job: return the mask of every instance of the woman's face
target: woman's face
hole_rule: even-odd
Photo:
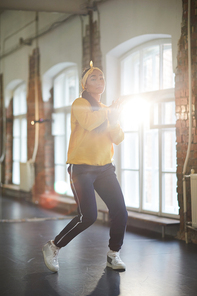
[[[105,83],[103,75],[101,71],[95,69],[88,77],[86,83],[85,88],[88,93],[94,97],[96,97],[104,92],[105,88]]]

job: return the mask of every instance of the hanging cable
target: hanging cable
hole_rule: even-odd
[[[35,82],[35,120],[38,121],[39,119],[39,106],[38,89],[38,38],[36,38],[36,44],[35,61],[35,78],[34,76]],[[39,139],[39,124],[36,124],[35,127],[35,138],[34,149],[32,157],[32,161],[35,162],[38,149]],[[36,36],[38,36],[38,12],[36,12]]]
[[[188,80],[189,88],[189,136],[188,143],[187,152],[183,168],[183,201],[184,219],[185,237],[186,243],[188,243],[187,230],[187,209],[186,190],[186,175],[185,177],[188,162],[190,153],[192,137],[192,94],[191,75],[191,45],[190,26],[190,18],[191,4],[191,0],[188,0],[188,76],[189,82]]]

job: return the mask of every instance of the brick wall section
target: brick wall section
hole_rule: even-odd
[[[29,83],[27,99],[27,139],[28,155],[28,159],[31,159],[33,155],[35,139],[35,125],[31,125],[31,121],[35,120],[35,80],[37,77],[38,87],[39,113],[39,118],[44,118],[44,104],[42,98],[41,88],[40,75],[39,69],[40,61],[39,48],[34,49],[32,54],[29,58]],[[37,123],[35,124],[39,124],[39,143],[35,163],[35,182],[34,186],[32,190],[33,196],[33,201],[38,201],[40,196],[45,190],[45,157],[44,153],[45,145],[45,137],[44,139],[45,131],[45,123],[41,124]],[[36,71],[36,60],[37,62],[37,74]]]
[[[3,109],[4,104],[3,91],[3,74],[0,74],[0,157],[4,157],[3,161],[2,162],[0,168],[1,170],[0,175],[1,177],[0,182],[0,186],[1,184],[1,183],[5,183],[5,156],[3,156],[4,151],[3,147],[4,143],[4,130],[3,115],[4,107]]]
[[[6,110],[6,143],[5,162],[5,184],[12,184],[12,163],[13,145],[13,99],[11,99],[8,107]]]
[[[102,55],[100,47],[100,32],[99,30],[97,21],[95,21],[93,25],[93,37],[94,35],[93,42],[93,54],[94,60],[93,58],[94,62],[95,66],[96,66],[101,69],[102,69]]]
[[[92,57],[94,65],[95,66],[101,69],[102,69],[102,55],[100,47],[100,32],[99,30],[97,21],[94,21],[93,24],[92,33],[93,31],[92,41],[93,45],[92,46]],[[85,35],[83,38],[83,66],[82,64],[83,69],[82,70],[89,67],[90,59],[90,34],[89,25],[86,25]]]
[[[3,97],[3,74],[0,74],[0,158],[3,152],[3,106],[4,102]]]
[[[48,101],[44,103],[45,114],[45,118],[51,120],[51,122],[49,122],[45,123],[45,169],[46,187],[46,191],[52,193],[50,192],[54,192],[54,136],[52,136],[52,122],[53,102],[53,87],[50,92],[51,93],[51,97]]]
[[[28,136],[27,143],[27,147],[28,159],[31,159],[33,155],[34,148],[35,134],[35,126],[33,126],[31,125],[31,121],[35,120],[35,59],[37,55],[36,54],[35,49],[33,53],[30,57],[29,55],[29,80],[28,85],[27,104],[27,138]],[[37,73],[38,78],[39,77],[39,73]],[[38,70],[39,72],[39,68],[38,66]]]
[[[176,124],[177,148],[177,186],[178,198],[180,209],[180,219],[181,225],[179,235],[180,238],[184,238],[183,194],[183,186],[182,177],[183,167],[187,151],[189,134],[189,100],[188,77],[188,31],[187,27],[188,17],[188,0],[183,0],[183,7],[182,24],[181,35],[178,46],[179,46],[177,58],[177,66],[175,82],[175,90],[176,112],[177,119]],[[191,0],[191,44],[192,66],[192,142],[189,161],[188,164],[186,174],[190,174],[192,168],[197,174],[197,132],[195,112],[197,109],[197,87],[196,83],[197,63],[196,52],[197,54],[197,1]],[[191,222],[191,204],[190,181],[188,178],[186,182],[187,196],[187,220]],[[192,231],[190,234],[193,241],[197,242],[197,232]]]

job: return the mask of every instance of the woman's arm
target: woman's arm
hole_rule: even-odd
[[[118,122],[121,111],[122,110],[121,105],[121,101],[119,98],[117,101],[113,101],[111,106],[109,108],[108,112],[108,116],[110,127],[110,136],[112,140],[112,142],[116,144],[117,145],[122,142],[124,138],[124,134]]]
[[[96,111],[92,111],[91,106],[87,100],[82,98],[80,98],[75,100],[72,106],[72,110],[75,117],[81,126],[85,129],[89,131],[90,131],[96,128],[102,124],[107,118],[107,108],[101,108],[100,110]]]
[[[114,144],[119,145],[124,139],[124,133],[121,128],[119,124],[114,125],[116,126],[110,126],[109,128],[109,132],[111,139]]]

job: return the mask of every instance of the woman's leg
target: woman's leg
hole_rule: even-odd
[[[120,250],[123,243],[128,214],[126,208],[123,195],[118,181],[116,177],[115,171],[115,167],[111,164],[105,166],[106,169],[99,175],[94,183],[94,187],[97,192],[107,206],[109,210],[110,221],[111,223],[110,230],[109,249],[117,252]]]
[[[78,216],[72,219],[68,225],[57,235],[54,241],[55,245],[60,248],[65,246],[76,236],[87,228],[94,223],[97,218],[97,209],[94,190],[93,184],[96,176],[90,172],[84,170],[83,166],[71,165],[69,172],[70,172],[71,188],[72,188],[75,199],[78,206]]]

